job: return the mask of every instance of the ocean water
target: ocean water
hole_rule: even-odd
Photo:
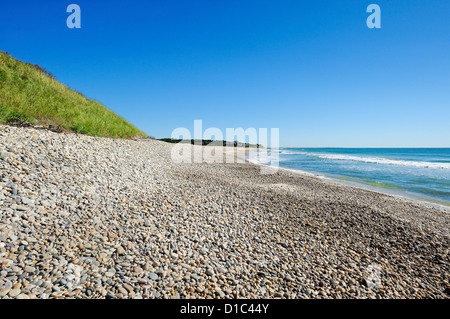
[[[314,148],[282,148],[278,150],[267,150],[267,155],[262,151],[254,151],[249,154],[249,160],[258,164],[275,165],[278,155],[280,168],[304,171],[325,176],[343,182],[371,188],[408,197],[431,201],[450,206],[450,148]]]

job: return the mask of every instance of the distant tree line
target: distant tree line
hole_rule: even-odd
[[[158,140],[170,143],[189,143],[193,145],[214,146],[232,146],[237,147],[256,148],[260,148],[261,146],[260,144],[256,144],[244,143],[236,141],[233,142],[220,140],[201,140],[195,139],[187,140],[179,139],[167,138],[163,138]]]

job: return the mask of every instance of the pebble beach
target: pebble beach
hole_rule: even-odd
[[[162,298],[166,299],[207,298],[450,298],[450,214],[449,210],[283,170],[271,175],[260,174],[261,167],[250,163],[174,163],[171,158],[172,144],[151,140],[132,140],[101,138],[29,128],[0,126],[0,299],[95,298]]]

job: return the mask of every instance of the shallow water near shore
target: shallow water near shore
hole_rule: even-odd
[[[429,201],[443,205],[450,206],[450,148],[314,148],[282,148],[278,150],[267,150],[267,155],[260,151],[249,156],[250,161],[258,164],[273,165],[279,156],[279,167],[322,175],[346,183],[372,188],[386,192],[421,200]]]

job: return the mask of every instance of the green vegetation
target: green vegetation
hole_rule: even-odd
[[[128,122],[98,102],[88,99],[81,94],[60,83],[48,72],[36,65],[25,63],[13,58],[7,53],[0,51],[0,124],[7,124],[19,121],[40,125],[50,125],[64,130],[96,136],[122,138],[128,138],[147,135],[136,128]]]

